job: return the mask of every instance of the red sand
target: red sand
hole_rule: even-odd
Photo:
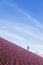
[[[43,65],[43,58],[41,58],[41,57],[36,55],[33,53],[22,48],[6,40],[2,38],[0,38],[0,65]]]

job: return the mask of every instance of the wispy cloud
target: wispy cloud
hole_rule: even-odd
[[[3,24],[0,26],[0,36],[2,36],[2,37],[6,37],[6,38],[8,37],[8,38],[10,37],[11,39],[16,40],[19,45],[21,44],[22,46],[26,46],[28,40],[27,40],[25,35],[27,35],[27,38],[30,36],[30,37],[33,37],[31,39],[33,39],[33,38],[38,39],[40,43],[41,41],[43,41],[43,32],[39,30],[42,29],[43,30],[43,25],[39,21],[31,16],[31,15],[28,14],[29,14],[23,11],[21,8],[18,7],[16,4],[14,4],[6,0],[3,0],[3,2],[5,5],[9,5],[12,8],[12,10],[15,10],[24,16],[26,19],[28,19],[28,22],[30,22],[31,21],[31,23],[33,23],[36,27],[35,27],[28,24],[28,26],[25,23],[24,24],[23,23],[20,24],[20,23],[18,23],[16,21],[12,21],[10,20],[8,21],[8,20],[0,20],[0,24]],[[37,41],[38,45],[36,44],[36,40],[35,43],[34,42],[30,43],[31,47],[34,47],[34,48],[40,48],[40,49],[42,48],[43,49],[43,46],[41,44],[39,45],[38,41]],[[19,36],[18,32],[17,35],[16,34],[14,34],[14,32],[13,33],[11,32],[13,30],[14,31],[14,30],[20,31],[21,32],[21,34],[23,33],[24,34],[24,37],[23,37],[23,35],[22,36]],[[6,13],[6,14],[3,14],[4,16],[10,16],[9,14]],[[32,41],[30,40],[30,42]],[[13,17],[13,18],[15,18]],[[11,16],[12,17],[12,16]],[[15,23],[16,22],[16,23]],[[10,30],[11,30],[11,31]],[[25,37],[25,38],[24,37]],[[20,43],[20,44],[19,43]]]
[[[43,33],[42,33],[36,29],[30,26],[26,27],[28,26],[20,24],[18,23],[16,23],[12,22],[14,23],[9,23],[7,22],[6,24],[1,27],[1,29],[11,31],[9,30],[14,30],[12,31],[17,30],[18,31],[23,32],[29,36],[31,36],[38,39],[43,41]],[[19,41],[21,39],[24,40],[22,38],[18,37]],[[13,36],[15,35],[10,34]],[[9,27],[9,25],[10,25],[10,26]],[[35,31],[37,32],[34,32]],[[5,33],[4,32],[4,34],[5,34]],[[17,33],[17,35],[18,35],[18,34]],[[10,36],[10,35],[9,34],[9,36]],[[23,36],[22,35],[22,37],[23,37]],[[16,37],[15,36],[15,38],[16,38]]]
[[[18,45],[26,49],[27,46],[29,41],[27,43],[27,39],[26,39],[22,37],[17,34],[17,35],[12,33],[7,30],[8,31],[0,29],[0,37],[2,37],[9,40],[9,41],[13,42]],[[13,39],[13,40],[12,41],[12,39]]]
[[[30,35],[31,36],[38,39],[43,41],[43,34],[39,33],[40,34],[36,33],[38,34],[34,33],[34,30],[33,32],[30,30],[26,28],[22,28],[19,30],[26,32],[24,33],[28,34],[28,37]]]
[[[15,9],[24,16],[32,22],[37,26],[43,29],[43,25],[36,19],[32,17],[32,16],[25,12],[15,4],[12,3],[8,1],[6,2],[5,3],[13,8],[14,11]]]
[[[3,30],[5,31],[1,30],[0,30],[0,35],[2,35],[14,38],[15,39],[20,40],[24,42],[27,41],[25,39],[17,35],[13,34],[8,31]]]
[[[22,31],[28,35],[29,37],[29,35],[33,37],[43,41],[43,34],[41,32],[34,28],[30,26],[28,26],[28,29],[26,25],[23,25],[18,23],[17,26],[15,23],[15,27],[11,26],[14,28],[11,29],[15,28],[17,30],[22,32]],[[36,32],[37,33],[34,32],[35,30]]]

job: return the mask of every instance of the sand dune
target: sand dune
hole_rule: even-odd
[[[0,38],[0,65],[43,65],[43,58],[33,53],[22,48],[14,44],[13,43],[6,40],[2,38]]]
[[[39,51],[36,51],[35,54],[40,55],[38,56],[43,57],[43,53],[42,55]]]

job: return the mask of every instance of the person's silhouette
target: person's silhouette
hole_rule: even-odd
[[[27,50],[29,50],[29,46],[27,46]]]

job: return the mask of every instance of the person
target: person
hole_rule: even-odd
[[[27,50],[29,50],[29,46],[27,46]]]

